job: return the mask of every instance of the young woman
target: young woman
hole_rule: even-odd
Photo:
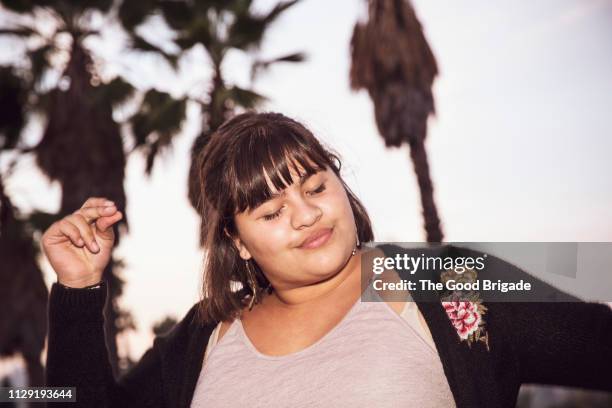
[[[520,385],[529,382],[575,386],[612,391],[612,380],[606,374],[612,361],[612,311],[605,305],[590,303],[492,303],[487,305],[486,340],[468,344],[457,317],[469,312],[448,313],[440,302],[361,301],[362,296],[370,287],[362,276],[362,262],[382,249],[367,251],[361,245],[374,239],[367,211],[340,177],[340,159],[325,149],[304,125],[277,113],[243,113],[224,123],[198,155],[200,182],[201,240],[206,250],[202,298],[170,333],[158,338],[132,370],[116,381],[112,375],[104,342],[102,309],[106,298],[106,283],[100,278],[111,253],[114,235],[112,226],[123,216],[113,203],[101,198],[89,198],[79,210],[51,226],[42,237],[43,249],[58,276],[50,295],[47,385],[77,387],[77,406],[98,407],[327,407],[331,406],[372,407],[514,407]]]

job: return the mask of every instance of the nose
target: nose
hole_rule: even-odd
[[[318,206],[310,202],[307,199],[301,198],[294,203],[294,210],[292,213],[292,220],[291,218],[292,225],[295,229],[299,229],[313,225],[320,219],[323,213],[322,209]]]

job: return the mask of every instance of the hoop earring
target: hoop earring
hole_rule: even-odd
[[[359,237],[360,236],[356,235],[356,244],[352,252],[352,256],[355,256],[358,248],[360,247],[360,242]]]
[[[254,304],[258,295],[258,291],[257,289],[258,287],[254,273],[249,265],[249,260],[245,260],[245,264],[247,271],[247,277],[252,294],[251,299],[249,305],[249,311],[251,311]]]

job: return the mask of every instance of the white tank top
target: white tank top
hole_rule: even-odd
[[[221,340],[217,342],[219,325],[211,336],[192,401],[191,408],[264,407],[349,407],[353,408],[390,407],[455,407],[455,403],[434,344],[429,334],[419,323],[417,304],[408,301],[400,316],[385,301],[363,302],[359,299],[339,323],[315,343],[297,352],[281,356],[264,355],[258,351],[247,336],[239,319],[235,319]]]

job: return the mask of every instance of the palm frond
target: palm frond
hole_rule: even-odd
[[[38,34],[38,32],[30,27],[24,26],[20,26],[12,28],[4,28],[0,29],[0,35],[20,37],[19,38],[25,39]]]
[[[241,14],[243,15],[238,15],[228,31],[227,46],[244,50],[251,48],[258,48],[263,40],[263,36],[267,27],[264,18],[250,15],[251,14]]]
[[[120,76],[117,76],[109,82],[98,86],[95,90],[97,100],[106,101],[115,107],[123,103],[135,94],[135,88]]]
[[[28,0],[2,0],[0,3],[2,6],[11,11],[18,13],[28,13],[32,11],[37,5],[34,1]]]
[[[252,5],[253,1],[251,0],[235,0],[228,2],[225,7],[230,11],[235,14],[248,13],[249,10]]]
[[[171,54],[165,51],[156,45],[153,44],[137,34],[133,33],[130,36],[131,48],[144,52],[153,52],[160,55],[164,57],[167,62],[174,68],[176,68],[178,60],[178,56],[174,54]]]
[[[246,50],[253,48],[259,48],[265,33],[269,26],[285,11],[297,3],[300,0],[291,0],[293,1],[282,2],[278,4],[269,12],[262,16],[254,15],[247,9],[240,13],[235,13],[235,19],[229,28],[227,42],[230,47]]]
[[[305,61],[307,58],[305,53],[301,52],[298,52],[267,60],[256,60],[253,64],[251,68],[251,80],[253,81],[257,75],[260,71],[269,69],[273,65],[277,63],[282,62],[296,63]]]
[[[142,0],[134,1],[127,0],[121,2],[118,11],[118,17],[119,21],[125,30],[130,33],[133,33],[137,26],[143,23],[153,12],[155,5],[155,0]]]
[[[108,12],[113,5],[113,0],[80,0],[72,2],[71,7],[73,7],[76,13],[82,13],[88,10],[97,10],[103,12],[103,13]],[[128,3],[129,1],[123,1]]]
[[[134,149],[144,150],[147,158],[146,173],[150,176],[154,163],[155,159],[161,151],[170,146],[174,137],[179,133],[186,115],[186,99],[175,99],[167,93],[152,89],[146,93],[140,108],[138,112],[134,115],[129,120],[134,138]]]
[[[232,101],[236,105],[243,107],[247,109],[254,108],[259,104],[267,99],[266,97],[253,91],[248,89],[244,89],[237,86],[233,86],[226,90],[226,98]]]
[[[203,45],[208,51],[216,38],[211,27],[211,23],[205,18],[199,17],[192,21],[189,25],[179,32],[178,38],[174,41],[182,50],[187,50],[199,43]]]
[[[158,6],[164,19],[170,28],[176,30],[180,30],[189,25],[194,17],[196,11],[193,5],[186,1],[166,0],[158,1]]]

